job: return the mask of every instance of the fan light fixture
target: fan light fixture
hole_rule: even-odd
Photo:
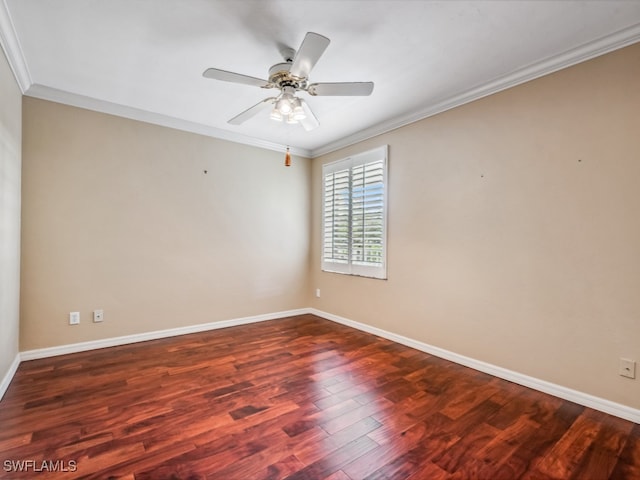
[[[302,106],[301,100],[294,95],[295,90],[290,87],[285,87],[282,94],[274,101],[274,107],[270,115],[270,118],[276,121],[281,121],[285,120],[287,124],[296,124],[301,120],[305,119],[306,115]]]
[[[270,118],[277,121],[281,121],[283,120],[283,116],[280,112],[280,111],[275,108],[271,111]]]

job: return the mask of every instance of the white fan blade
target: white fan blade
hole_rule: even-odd
[[[340,82],[336,83],[316,83],[308,86],[307,90],[310,95],[317,96],[367,96],[372,93],[374,86],[374,82]]]
[[[231,72],[213,68],[209,68],[203,72],[203,77],[228,82],[262,87],[268,84],[266,80]]]
[[[305,118],[298,121],[303,127],[306,131],[311,131],[319,126],[319,122],[308,105],[305,101],[301,99],[301,104],[306,116]]]
[[[331,41],[327,38],[314,32],[308,32],[294,58],[290,70],[291,75],[303,78],[307,78],[310,72],[316,63],[328,46]]]
[[[233,125],[240,125],[260,112],[268,107],[272,105],[275,98],[268,98],[264,100],[244,111],[235,117],[226,122]]]

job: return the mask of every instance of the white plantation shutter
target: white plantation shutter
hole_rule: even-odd
[[[327,174],[324,178],[324,200],[325,204],[324,215],[324,237],[323,256],[326,260],[345,264],[349,263],[349,234],[350,212],[350,178],[349,169]]]
[[[387,188],[386,184],[387,160],[387,146],[380,148],[323,166],[323,185],[322,270],[379,278],[386,278],[386,209]]]

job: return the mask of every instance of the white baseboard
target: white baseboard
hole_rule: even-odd
[[[20,360],[24,361],[45,358],[73,353],[152,340],[212,330],[271,320],[309,313],[309,309],[297,309],[266,314],[207,323],[130,335],[52,347],[25,351],[20,353]]]
[[[8,388],[10,383],[12,380],[19,366],[21,359],[20,352],[15,357],[8,370],[2,379],[0,383],[0,399],[1,401]]]
[[[312,308],[299,309],[234,319],[131,335],[21,352],[16,358],[0,384],[0,400],[9,385],[21,361],[37,359],[103,348],[212,330],[305,314],[310,314],[363,331],[468,367],[587,407],[640,424],[640,410],[526,375],[468,357],[375,327]]]
[[[453,362],[545,393],[618,417],[640,424],[640,410],[585,393],[568,388],[468,357],[375,327],[315,309],[309,308],[307,313],[311,313],[317,316],[387,339]]]

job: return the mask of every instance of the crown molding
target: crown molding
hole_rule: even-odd
[[[237,143],[279,152],[283,152],[288,146],[261,139],[247,136],[201,124],[120,104],[102,100],[57,89],[34,83],[24,94],[31,97],[94,111],[157,125]],[[308,158],[310,157],[310,150],[291,146],[290,150],[292,154]]]
[[[640,41],[640,24],[636,24],[619,31],[536,63],[524,67],[460,93],[440,100],[417,111],[391,119],[314,149],[291,147],[291,152],[295,155],[311,158],[315,158],[407,125],[540,77],[624,47]],[[6,0],[0,0],[0,42],[19,86],[23,94],[33,97],[154,124],[274,151],[283,152],[285,145],[228,131],[209,126],[69,92],[33,83],[6,4]]]
[[[640,41],[640,23],[549,58],[521,68],[510,73],[430,105],[418,111],[386,121],[311,151],[311,158],[315,158],[337,150],[385,133],[476,100],[563,69],[602,55],[630,45]]]
[[[24,94],[33,83],[14,26],[5,0],[0,0],[0,45],[6,56],[10,67],[13,73],[20,90]]]

